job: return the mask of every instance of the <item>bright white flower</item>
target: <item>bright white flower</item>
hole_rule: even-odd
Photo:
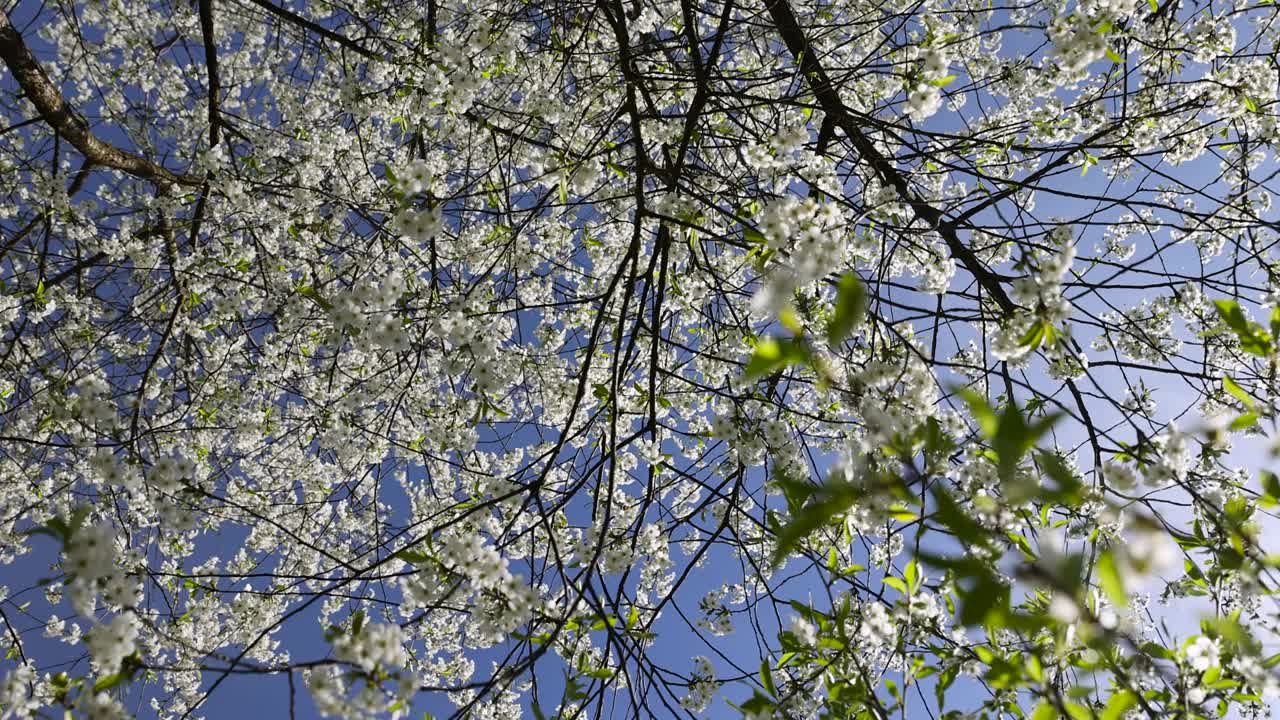
[[[927,84],[920,84],[908,94],[906,113],[913,121],[920,122],[934,115],[940,107],[942,102],[941,91],[937,87]]]
[[[370,673],[376,668],[391,670],[402,668],[409,661],[405,646],[406,638],[401,628],[397,625],[366,622],[361,628],[359,633],[348,633],[340,635],[334,640],[334,657],[353,664]]]
[[[950,64],[950,60],[944,51],[937,49],[930,49],[925,52],[921,69],[924,77],[929,80],[933,80],[946,76]]]
[[[898,629],[892,617],[882,604],[873,601],[862,605],[862,617],[858,632],[864,640],[872,647],[892,647],[896,642]]]
[[[90,720],[126,720],[133,717],[132,713],[127,709],[119,699],[106,692],[86,692],[81,695],[80,706],[84,716]]]
[[[139,633],[137,622],[132,613],[121,613],[105,624],[97,624],[85,634],[91,656],[101,675],[111,675],[118,671],[124,659],[132,655],[137,649],[136,641]]]
[[[792,619],[788,629],[795,637],[798,642],[804,646],[814,646],[817,642],[817,628],[813,624],[798,616]]]
[[[1194,670],[1202,672],[1219,665],[1219,646],[1217,641],[1200,635],[1185,650],[1186,661]]]
[[[1049,613],[1053,618],[1061,623],[1068,624],[1076,622],[1080,616],[1080,609],[1078,603],[1071,597],[1062,593],[1054,593],[1051,598],[1049,608]]]
[[[99,523],[78,529],[65,548],[64,568],[67,572],[86,582],[91,582],[109,575],[115,572],[115,530],[109,523]]]
[[[1180,553],[1177,545],[1167,532],[1154,527],[1140,526],[1127,540],[1124,549],[1130,561],[1138,571],[1154,574],[1160,574],[1172,571],[1180,566]]]
[[[22,662],[9,671],[0,682],[0,720],[28,720],[34,717],[41,706],[39,694],[34,691],[38,684],[37,674],[28,662]]]
[[[1102,469],[1102,475],[1105,482],[1110,488],[1120,492],[1127,492],[1136,487],[1138,479],[1134,470],[1125,464],[1114,462],[1107,462]]]
[[[680,700],[680,705],[691,712],[700,713],[708,707],[719,688],[720,684],[715,678],[714,668],[708,658],[704,656],[695,656],[693,660],[694,668],[692,672],[687,692]]]

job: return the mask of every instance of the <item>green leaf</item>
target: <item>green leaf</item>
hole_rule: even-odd
[[[1085,152],[1084,159],[1084,164],[1082,165],[1081,174],[1082,177],[1086,175],[1090,167],[1098,163],[1098,158]]]
[[[67,524],[67,531],[69,536],[73,536],[80,530],[91,511],[90,505],[82,505],[73,512]]]
[[[1271,471],[1263,470],[1261,473],[1261,483],[1266,497],[1271,500],[1271,506],[1280,501],[1280,477]]]
[[[64,541],[63,535],[46,525],[41,525],[22,531],[21,534],[29,536],[40,535],[46,535],[58,541]]]
[[[973,587],[968,592],[962,592],[964,602],[959,617],[961,624],[974,625],[980,624],[997,627],[1001,627],[1004,619],[1008,614],[1010,591],[1009,587],[1001,583],[993,576],[987,574],[979,577]]]
[[[966,401],[982,433],[988,437],[993,437],[997,432],[999,421],[984,397],[972,389],[965,388],[960,391],[961,397]]]
[[[1068,716],[1072,720],[1093,720],[1094,717],[1089,708],[1079,703],[1071,702],[1066,702],[1065,706]]]
[[[1003,483],[1013,482],[1015,472],[1022,459],[1036,444],[1041,436],[1047,432],[1058,418],[1058,414],[1051,414],[1037,422],[1028,424],[1015,404],[1011,403],[1006,404],[1001,414],[997,419],[983,401],[982,407],[975,407],[974,413],[997,456],[998,474]],[[975,404],[971,400],[971,408]]]
[[[1046,339],[1048,335],[1050,327],[1045,321],[1041,320],[1033,324],[1019,340],[1019,345],[1033,350],[1039,347]]]
[[[1258,417],[1256,413],[1252,412],[1247,412],[1237,417],[1230,423],[1229,428],[1236,431],[1246,429],[1256,424]]]
[[[321,295],[312,287],[308,285],[300,285],[296,290],[298,294],[311,300],[322,307],[325,310],[332,310],[333,304]]]
[[[795,312],[794,308],[788,305],[782,308],[778,314],[778,320],[784,327],[793,332],[797,336],[804,334],[804,325],[800,316]]]
[[[132,673],[121,672],[96,680],[93,686],[93,692],[97,693],[106,691],[116,687],[127,681]]]
[[[950,75],[939,78],[930,81],[930,85],[937,87],[944,87],[957,79],[957,75]]]
[[[1082,486],[1079,479],[1074,475],[1063,459],[1053,452],[1045,451],[1039,451],[1036,455],[1037,464],[1041,471],[1054,480],[1058,487],[1055,492],[1041,492],[1042,497],[1049,499],[1061,504],[1072,506],[1078,505],[1081,499]]]
[[[1252,411],[1255,407],[1255,400],[1229,376],[1223,376],[1222,383],[1224,390],[1230,394]]]
[[[1101,720],[1118,720],[1122,717],[1138,703],[1138,696],[1133,692],[1126,689],[1121,689],[1113,693],[1109,699],[1101,715]]]
[[[908,585],[901,579],[890,576],[886,576],[883,581],[884,585],[892,588],[904,595],[910,594],[909,593]]]
[[[393,554],[393,556],[415,565],[419,565],[424,563],[430,559],[430,556],[424,553],[407,549],[401,550]]]
[[[771,667],[768,657],[761,661],[760,670],[760,675],[763,687],[772,696],[777,697],[777,690],[773,676]]]
[[[1037,683],[1044,683],[1045,679],[1045,675],[1043,665],[1038,657],[1034,654],[1029,654],[1026,659],[1025,665],[1027,676]]]
[[[1031,717],[1031,720],[1057,720],[1059,714],[1053,705],[1048,700],[1041,700],[1037,705]]]
[[[808,358],[808,350],[800,341],[792,339],[780,340],[768,338],[758,343],[752,356],[746,366],[744,373],[747,379],[754,379],[771,373],[775,371],[793,364],[806,362]]]
[[[921,580],[918,565],[915,559],[911,559],[906,566],[903,573],[903,577],[907,584],[909,589],[914,592],[920,585]]]
[[[1228,326],[1236,335],[1240,342],[1242,351],[1258,356],[1263,357],[1271,354],[1273,346],[1272,336],[1259,325],[1248,320],[1237,302],[1230,300],[1215,300],[1215,306],[1219,315]]]
[[[853,506],[861,495],[854,486],[839,484],[823,486],[814,495],[814,499],[792,516],[791,521],[780,529],[776,535],[777,546],[774,554],[773,563],[777,566],[805,538],[814,531],[826,525]]]
[[[936,506],[936,517],[941,522],[965,545],[987,545],[985,531],[971,518],[966,514],[940,483],[933,486],[933,493]]]
[[[1113,604],[1118,607],[1127,607],[1128,597],[1113,551],[1109,549],[1101,553],[1098,559],[1096,567],[1098,574],[1099,584]]]
[[[1161,644],[1153,642],[1148,642],[1140,644],[1140,649],[1146,654],[1152,657],[1167,660],[1173,660],[1177,657],[1175,652]]]
[[[864,320],[866,309],[866,292],[856,273],[848,272],[841,277],[838,283],[834,313],[828,324],[827,331],[828,340],[833,344],[839,343],[847,337],[851,331]]]
[[[1117,53],[1111,49],[1107,49],[1105,53],[1106,58],[1110,60],[1115,63],[1122,64],[1124,63],[1124,58]]]
[[[1152,13],[1158,13],[1159,7],[1157,0],[1147,0],[1148,5]]]
[[[1002,658],[994,658],[990,669],[985,675],[985,680],[993,687],[999,689],[1008,689],[1016,686],[1021,678],[1019,667]]]

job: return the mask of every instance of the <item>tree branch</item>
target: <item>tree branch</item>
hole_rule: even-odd
[[[374,53],[366,49],[354,41],[342,35],[315,23],[287,9],[277,6],[266,0],[250,0],[251,3],[281,18],[341,45],[366,58],[371,58],[375,57]]]
[[[116,147],[95,136],[84,119],[69,106],[23,41],[22,37],[4,12],[0,10],[0,56],[29,100],[34,104],[43,120],[69,142],[92,164],[112,168],[157,184],[199,185],[203,178],[175,173],[149,160]]]
[[[211,148],[219,143],[219,131],[220,125],[218,100],[220,93],[220,83],[218,69],[218,62],[216,50],[212,0],[199,0],[199,14],[203,44],[205,49],[205,60],[208,77],[208,92],[209,142]]]
[[[916,217],[924,221],[942,236],[952,254],[1001,307],[1006,313],[1016,307],[996,277],[959,238],[954,225],[944,221],[942,212],[914,196],[907,180],[879,151],[863,133],[843,102],[804,34],[787,0],[772,0],[768,7],[775,26],[792,56],[796,59],[805,78],[823,110],[845,133],[858,153],[866,160],[881,179],[894,187],[902,198],[912,209]]]

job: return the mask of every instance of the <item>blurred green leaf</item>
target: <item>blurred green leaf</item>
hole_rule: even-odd
[[[1267,356],[1273,351],[1273,337],[1259,325],[1248,320],[1237,302],[1230,300],[1215,300],[1215,306],[1219,315],[1228,326],[1236,335],[1244,352],[1263,357]]]
[[[863,321],[866,311],[866,295],[864,286],[856,274],[849,271],[841,277],[838,284],[834,313],[827,327],[828,340],[833,344],[841,342]]]
[[[1255,400],[1229,376],[1223,376],[1222,381],[1224,390],[1230,394],[1251,410],[1255,408]]]
[[[755,379],[791,365],[805,363],[809,357],[808,349],[801,341],[794,339],[779,340],[771,338],[767,338],[757,343],[752,356],[746,366],[744,373],[747,379]]]
[[[1113,693],[1109,699],[1101,715],[1101,720],[1119,720],[1130,710],[1138,704],[1138,696],[1132,691],[1125,689],[1120,689]]]
[[[797,546],[801,541],[814,531],[826,525],[849,509],[864,493],[860,490],[850,485],[840,483],[821,486],[815,491],[809,503],[793,514],[789,522],[778,530],[776,538],[777,544],[773,559],[775,565],[781,563]]]
[[[1116,558],[1113,550],[1109,549],[1104,551],[1099,555],[1096,566],[1099,584],[1110,600],[1117,607],[1127,607],[1128,597]]]
[[[778,697],[777,689],[775,684],[769,659],[765,658],[761,663],[760,668],[760,675],[763,687],[771,696]]]

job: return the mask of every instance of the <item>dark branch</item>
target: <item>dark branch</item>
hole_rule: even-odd
[[[93,164],[115,169],[145,180],[161,184],[200,185],[202,178],[173,172],[149,160],[116,147],[95,136],[84,119],[70,107],[44,71],[4,12],[0,12],[0,56],[29,100],[34,104],[42,119],[78,150]]]
[[[266,0],[249,0],[255,5],[282,19],[286,20],[307,30],[339,44],[366,58],[374,58],[374,54],[354,41],[340,34],[330,30],[288,10],[277,6]]]
[[[205,49],[205,60],[208,77],[208,96],[209,138],[210,147],[216,146],[219,141],[219,130],[220,126],[219,111],[220,82],[219,78],[212,4],[213,0],[199,0],[199,14],[201,27],[202,39]]]
[[[843,102],[804,34],[787,0],[771,0],[769,10],[775,26],[791,54],[795,57],[805,78],[823,110],[843,130],[858,153],[866,160],[881,179],[892,186],[918,217],[941,234],[951,253],[1006,312],[1012,311],[1014,305],[997,278],[958,237],[955,226],[944,221],[942,212],[913,194],[907,180],[879,151],[863,133]]]

